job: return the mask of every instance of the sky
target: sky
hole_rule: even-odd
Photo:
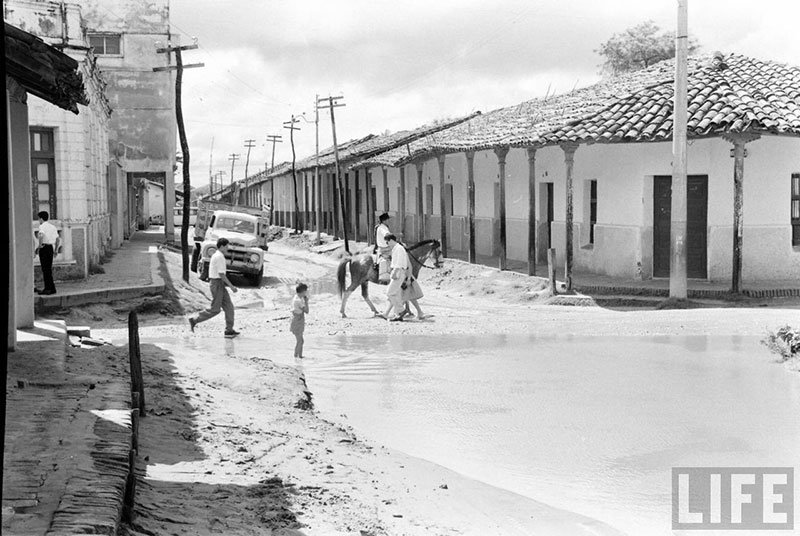
[[[346,106],[335,110],[338,141],[413,128],[435,121],[503,107],[548,94],[561,93],[599,81],[602,58],[594,51],[611,36],[650,19],[664,30],[675,30],[677,17],[677,0],[170,0],[170,22],[183,45],[197,40],[200,49],[184,52],[184,63],[205,63],[203,68],[185,70],[182,93],[183,111],[191,154],[191,179],[194,186],[208,185],[209,173],[224,171],[224,185],[231,180],[231,154],[238,154],[233,177],[244,178],[247,139],[255,140],[248,167],[249,176],[270,164],[272,145],[266,135],[281,135],[284,141],[275,146],[275,164],[292,159],[289,130],[282,127],[293,115],[301,118],[293,138],[297,160],[315,153],[315,97],[342,96]],[[719,51],[800,65],[799,0],[689,0],[689,33],[699,41],[701,54]],[[332,145],[330,115],[321,109],[319,124],[320,149]]]

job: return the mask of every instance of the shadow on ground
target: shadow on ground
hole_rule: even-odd
[[[205,404],[213,403],[188,385],[182,383],[170,352],[151,344],[141,346],[147,411],[139,426],[139,449],[136,466],[137,486],[133,520],[120,531],[124,535],[213,534],[272,535],[279,529],[289,529],[285,534],[303,534],[292,530],[300,527],[292,508],[293,486],[267,474],[255,485],[241,485],[234,482],[238,479],[219,468],[219,455],[199,428],[197,417]]]

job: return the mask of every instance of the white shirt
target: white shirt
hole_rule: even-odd
[[[380,223],[376,230],[376,245],[380,248],[384,248],[388,247],[385,237],[390,231],[387,225],[383,223]]]
[[[53,224],[48,221],[40,222],[39,229],[40,243],[43,245],[48,245],[55,246],[58,239],[58,230]]]
[[[212,256],[210,260],[209,267],[209,279],[221,279],[221,274],[226,273],[226,260],[224,254],[218,249]]]
[[[391,259],[391,269],[399,268],[408,269],[410,268],[410,264],[407,252],[403,245],[398,243],[392,248]]]

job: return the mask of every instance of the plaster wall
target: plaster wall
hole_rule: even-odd
[[[111,135],[109,142],[111,153],[120,163],[124,172],[159,172],[169,179],[173,176],[177,143],[177,128],[174,113],[174,71],[152,72],[153,67],[170,65],[170,54],[156,52],[158,47],[166,47],[169,43],[178,44],[169,27],[169,0],[134,2],[126,0],[86,0],[80,4],[88,33],[115,33],[121,36],[121,55],[99,55],[98,62],[109,80],[106,93],[114,112],[110,124]],[[165,213],[170,212],[175,204],[174,182],[166,180],[164,197]],[[172,218],[165,218],[165,236],[170,241],[175,233]]]
[[[19,88],[15,93],[19,98],[9,98],[7,87],[8,120],[7,127],[10,138],[7,142],[9,146],[10,165],[13,175],[9,181],[12,189],[10,201],[13,205],[13,210],[8,213],[13,219],[11,229],[15,235],[10,237],[10,245],[13,251],[9,258],[14,264],[9,274],[9,287],[10,305],[9,317],[13,319],[15,328],[34,326],[34,307],[33,303],[34,289],[33,259],[34,255],[32,216],[32,194],[28,126],[29,119],[28,108],[24,101],[24,92]],[[15,335],[9,342],[13,348]]]

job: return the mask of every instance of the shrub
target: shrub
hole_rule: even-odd
[[[774,332],[769,332],[761,342],[774,353],[777,354],[782,362],[787,361],[792,358],[800,355],[800,330],[785,325]]]

